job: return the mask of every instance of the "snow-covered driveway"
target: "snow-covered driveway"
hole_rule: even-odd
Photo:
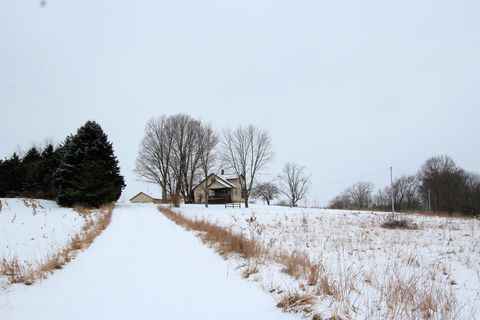
[[[115,210],[111,224],[96,240],[89,249],[82,253],[62,270],[57,271],[47,279],[29,287],[21,285],[14,286],[6,293],[0,293],[0,319],[35,319],[39,320],[90,319],[293,319],[293,315],[284,314],[275,307],[275,301],[256,284],[240,279],[239,275],[223,259],[201,243],[193,234],[184,230],[160,214],[153,205],[119,205]]]

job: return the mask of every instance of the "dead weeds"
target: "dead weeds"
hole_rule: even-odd
[[[231,254],[237,254],[246,259],[253,258],[259,259],[263,256],[265,251],[260,244],[253,239],[249,239],[244,236],[229,229],[218,226],[203,219],[191,219],[179,213],[174,212],[171,209],[159,207],[159,210],[171,220],[189,230],[200,232],[200,237],[204,242],[214,246],[222,256],[227,256]]]
[[[316,300],[315,296],[306,294],[301,294],[296,292],[294,293],[290,293],[282,296],[278,302],[277,307],[281,309],[285,312],[289,312],[296,313],[302,312],[310,315],[313,311]]]
[[[418,229],[418,225],[414,223],[410,220],[405,218],[402,218],[388,217],[381,225],[382,228],[389,229],[395,229],[412,230],[416,230]]]

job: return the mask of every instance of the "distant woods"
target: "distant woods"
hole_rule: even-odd
[[[120,197],[121,192],[125,185],[118,166],[118,161],[114,155],[112,146],[102,129],[96,122],[89,121],[79,129],[76,134],[68,136],[60,146],[55,146],[50,143],[42,147],[32,147],[23,155],[14,154],[9,158],[0,161],[0,197],[24,197],[56,200],[61,206],[72,206],[78,203],[90,206],[98,206],[104,203],[115,201]]]
[[[392,200],[396,211],[408,211],[421,210],[452,213],[456,212],[468,215],[480,214],[480,175],[466,171],[458,166],[450,157],[444,155],[431,158],[425,161],[417,173],[412,175],[405,175],[395,178],[392,185],[376,191],[373,184],[369,182],[357,182],[330,201],[329,207],[340,209],[372,209],[391,210]]]

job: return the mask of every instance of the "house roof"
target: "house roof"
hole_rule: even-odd
[[[149,198],[151,198],[153,200],[159,200],[143,192],[140,192],[138,193],[133,197],[128,201],[130,201],[134,199],[140,195],[142,194]]]
[[[208,179],[213,176],[216,178],[216,181],[213,183],[217,182],[223,186],[228,189],[236,188],[238,187],[227,180],[227,179],[222,176],[217,175],[217,174],[212,173],[208,176],[207,180]],[[205,182],[205,179],[203,179],[194,189],[198,188],[201,185]],[[212,184],[212,183],[208,185],[207,188],[211,186]],[[233,179],[235,179],[234,177]]]
[[[229,180],[235,180],[239,178],[239,177],[233,174],[223,174],[225,175],[220,175],[218,176],[224,180],[228,181]]]
[[[236,188],[236,186],[226,180],[223,179],[217,176],[218,179],[215,179],[215,181],[211,183],[208,187],[209,187],[215,183],[218,183],[226,188],[230,189],[232,188]]]

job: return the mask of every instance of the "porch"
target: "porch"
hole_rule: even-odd
[[[227,188],[216,188],[214,189],[210,189],[209,192],[209,196],[208,203],[211,204],[220,204],[231,203],[232,201],[232,190]]]

